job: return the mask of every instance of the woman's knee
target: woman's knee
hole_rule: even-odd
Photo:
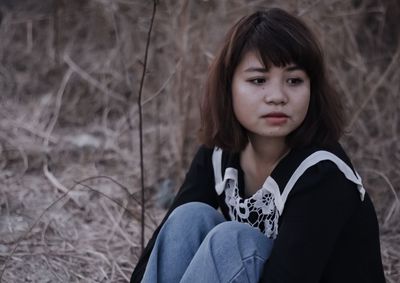
[[[213,228],[210,232],[210,237],[215,241],[225,241],[229,240],[232,241],[232,240],[236,241],[241,239],[242,238],[242,234],[250,235],[250,238],[246,237],[248,240],[259,233],[261,233],[258,231],[246,224],[237,222],[235,221],[227,221],[220,224]]]
[[[268,238],[257,229],[250,226],[250,225],[233,221],[227,221],[218,225],[211,230],[205,239],[210,247],[218,247],[218,249],[212,249],[214,253],[217,251],[223,253],[227,250],[231,250],[233,249],[239,251],[244,256],[250,256],[256,253],[266,259],[269,255],[272,249],[273,241]]]
[[[178,223],[183,225],[187,224],[194,225],[199,222],[210,221],[214,222],[217,221],[216,224],[223,221],[222,215],[214,208],[207,204],[200,202],[190,202],[185,204],[181,205],[174,209],[168,218],[168,222]]]

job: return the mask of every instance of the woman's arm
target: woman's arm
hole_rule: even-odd
[[[320,282],[321,277],[331,255],[334,250],[334,246],[346,223],[361,203],[359,193],[354,184],[347,180],[334,164],[328,161],[324,161],[308,169],[300,179],[289,196],[280,222],[279,232],[270,257],[265,266],[261,282],[275,283],[290,282]]]
[[[150,255],[159,231],[171,212],[177,207],[185,203],[197,201],[206,203],[216,208],[218,207],[217,199],[217,195],[214,188],[214,178],[212,165],[211,161],[212,149],[208,149],[204,147],[200,147],[196,154],[186,175],[184,181],[164,219],[153,234],[141,256],[135,268],[130,281],[132,283],[140,282],[142,278]]]

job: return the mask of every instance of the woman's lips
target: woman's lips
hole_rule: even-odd
[[[277,112],[272,112],[274,113],[269,113],[263,116],[262,117],[266,119],[267,123],[274,125],[281,125],[287,122],[289,116],[283,113]]]
[[[263,116],[266,117],[283,117],[288,118],[288,115],[284,114],[286,113],[278,112],[273,112],[269,113]]]

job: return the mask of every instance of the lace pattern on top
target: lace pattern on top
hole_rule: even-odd
[[[215,181],[215,188],[218,196],[225,192],[225,202],[229,209],[231,219],[242,223],[246,223],[253,227],[257,228],[269,238],[276,239],[278,232],[278,220],[283,211],[286,200],[290,192],[298,180],[307,169],[324,160],[332,161],[348,180],[356,184],[362,201],[364,200],[365,190],[362,184],[361,177],[354,171],[343,161],[332,153],[321,150],[313,153],[304,159],[289,179],[281,194],[278,185],[272,177],[268,177],[262,187],[254,195],[247,199],[241,198],[239,194],[237,172],[237,170],[231,167],[226,168],[224,178],[222,178],[221,167],[222,150],[215,147],[212,157]]]
[[[244,199],[240,197],[239,192],[238,185],[236,180],[228,179],[225,185],[225,202],[228,206],[231,219],[242,223],[246,223],[253,227],[258,229],[269,238],[275,239],[278,232],[278,220],[279,214],[274,202],[274,198],[272,194],[263,188],[259,190],[252,196],[250,198]]]

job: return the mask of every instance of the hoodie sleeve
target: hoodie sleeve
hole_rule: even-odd
[[[323,161],[307,170],[290,193],[280,220],[278,237],[275,241],[271,256],[265,264],[261,282],[276,283],[304,282],[313,283],[320,282],[324,269],[328,262],[340,235],[347,222],[361,203],[360,196],[355,184],[347,180],[334,164],[328,161]]]

